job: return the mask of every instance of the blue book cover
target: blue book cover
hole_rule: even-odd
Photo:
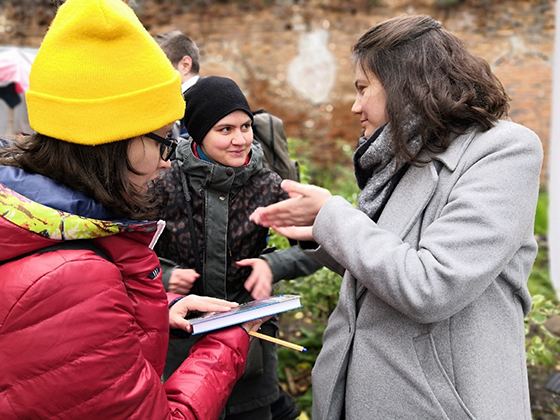
[[[193,335],[202,333],[222,328],[273,315],[302,307],[299,295],[279,294],[263,299],[243,303],[227,312],[209,312],[201,314],[199,312],[196,317],[187,319],[193,328]]]

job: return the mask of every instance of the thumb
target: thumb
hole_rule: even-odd
[[[245,267],[248,266],[253,266],[254,264],[254,263],[253,259],[244,259],[242,260],[236,261],[236,265]]]
[[[189,322],[185,319],[181,317],[177,316],[174,320],[174,324],[175,324],[174,328],[180,329],[185,331],[189,333],[192,332],[192,328]]]

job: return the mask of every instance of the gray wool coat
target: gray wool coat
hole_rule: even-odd
[[[455,138],[448,149],[424,167],[409,167],[392,194],[377,224],[340,197],[333,197],[321,208],[313,227],[313,234],[320,247],[306,251],[330,268],[344,275],[338,305],[329,320],[321,352],[313,369],[313,420],[413,419],[438,420],[500,420],[531,419],[524,344],[524,318],[530,310],[531,300],[526,284],[537,250],[533,229],[542,160],[542,144],[533,131],[511,122],[502,121],[485,133],[472,132]],[[357,300],[362,304],[357,314]]]

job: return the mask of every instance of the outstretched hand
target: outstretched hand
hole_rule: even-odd
[[[171,329],[180,329],[188,332],[192,332],[192,327],[186,319],[184,319],[188,313],[194,311],[207,312],[211,311],[220,312],[224,312],[228,311],[232,308],[237,307],[238,303],[215,298],[193,295],[189,295],[175,303],[169,310],[169,323]]]
[[[325,202],[333,196],[327,189],[312,185],[306,185],[290,180],[284,180],[282,183],[282,189],[288,193],[291,198],[265,207],[260,207],[255,210],[250,217],[252,221],[265,227],[271,227],[275,228],[279,227],[300,226],[312,226],[319,211]]]

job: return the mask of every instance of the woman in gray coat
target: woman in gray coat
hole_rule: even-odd
[[[284,181],[282,186],[293,198],[255,211],[251,219],[265,226],[275,226],[280,233],[300,240],[300,245],[328,267],[344,275],[338,306],[330,317],[321,352],[313,370],[313,419],[376,419],[505,419],[531,419],[524,344],[524,319],[532,305],[526,283],[537,251],[533,228],[543,150],[538,137],[528,129],[504,119],[507,115],[509,98],[485,61],[471,55],[457,38],[428,16],[395,17],[372,28],[354,45],[356,100],[351,111],[359,116],[364,132],[354,156],[355,174],[361,191],[357,207],[319,187]]]

